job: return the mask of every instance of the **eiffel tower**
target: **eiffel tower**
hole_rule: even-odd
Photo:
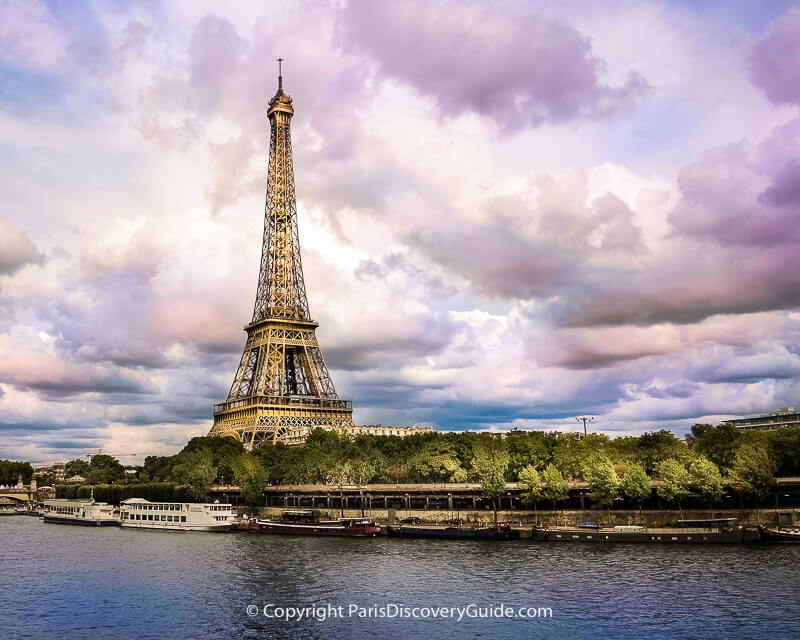
[[[239,366],[226,401],[214,406],[214,423],[209,435],[234,436],[251,449],[267,442],[301,443],[312,429],[318,427],[348,431],[352,430],[352,403],[338,397],[315,334],[318,324],[311,319],[305,290],[299,241],[290,133],[290,122],[294,113],[291,97],[284,93],[279,59],[278,91],[269,103],[270,146],[262,253],[257,292],[252,320],[245,328],[247,339]]]

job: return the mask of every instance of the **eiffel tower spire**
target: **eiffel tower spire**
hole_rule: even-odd
[[[245,328],[248,337],[238,369],[226,401],[214,406],[214,424],[209,435],[234,435],[250,448],[268,441],[302,442],[309,431],[316,427],[343,429],[352,426],[352,404],[338,398],[315,334],[318,324],[311,319],[305,290],[299,241],[290,130],[290,122],[294,112],[291,98],[284,91],[279,58],[278,90],[269,103],[270,145],[262,253],[257,291],[252,320]]]
[[[298,232],[290,130],[290,121],[294,113],[291,98],[283,92],[280,74],[278,91],[269,103],[268,117],[271,125],[270,150],[264,232],[261,265],[253,318],[254,322],[270,317],[277,317],[310,321],[302,269]]]

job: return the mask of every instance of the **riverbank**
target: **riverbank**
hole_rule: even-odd
[[[614,510],[610,512],[597,510],[515,510],[498,510],[497,520],[523,527],[530,527],[536,524],[547,527],[564,527],[577,526],[586,521],[600,522],[609,527],[620,525],[639,525],[649,527],[674,527],[678,520],[707,520],[712,516],[709,510],[644,510]],[[442,524],[454,518],[460,518],[467,524],[489,524],[494,522],[494,515],[492,510],[446,510],[364,509],[363,515],[383,524],[407,517],[418,517],[423,523]],[[760,523],[770,525],[781,524],[800,521],[800,509],[714,510],[714,518],[736,518],[742,526],[755,527]],[[253,510],[240,506],[235,509],[240,517],[250,514],[260,518],[278,518],[285,508],[279,507],[258,507]],[[361,509],[323,509],[333,517],[362,517]]]

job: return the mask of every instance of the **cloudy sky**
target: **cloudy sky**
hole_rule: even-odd
[[[0,456],[47,462],[68,459],[100,447],[113,453],[170,453],[211,427],[211,405],[226,398],[243,345],[257,285],[268,141],[266,103],[276,90],[276,57],[284,57],[285,88],[294,100],[293,138],[301,242],[311,312],[340,396],[353,400],[358,424],[432,424],[444,429],[575,428],[574,415],[595,415],[597,429],[612,435],[667,427],[682,435],[693,424],[800,403],[800,2],[454,1],[247,3],[137,1],[126,3],[0,0]]]

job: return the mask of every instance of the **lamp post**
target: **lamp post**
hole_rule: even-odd
[[[583,422],[584,432],[585,437],[587,434],[587,422],[591,422],[595,419],[592,417],[576,417],[575,420],[579,422]]]

